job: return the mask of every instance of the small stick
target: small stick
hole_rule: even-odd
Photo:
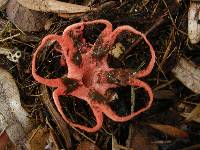
[[[0,42],[2,42],[6,41],[10,39],[14,39],[12,38],[20,36],[20,33],[16,34],[12,36],[2,39],[0,39]]]

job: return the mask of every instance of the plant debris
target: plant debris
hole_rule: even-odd
[[[47,24],[48,16],[48,15],[41,12],[30,10],[20,5],[17,0],[9,0],[8,4],[7,5],[6,10],[9,20],[19,28],[23,31],[31,32],[34,31],[39,31],[44,29],[45,25],[46,22]]]
[[[17,0],[21,5],[29,9],[39,11],[46,12],[63,13],[71,13],[69,14],[80,13],[87,12],[91,10],[91,8],[86,6],[79,5],[63,2],[56,0]]]
[[[176,66],[174,67],[172,71],[176,77],[177,78],[187,87],[194,92],[200,94],[200,85],[199,87],[200,79],[200,67],[199,67],[193,63],[189,60],[184,59],[186,58],[181,57],[178,61]]]

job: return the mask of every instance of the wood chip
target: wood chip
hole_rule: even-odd
[[[197,66],[190,61],[189,61],[186,59],[182,57],[178,60],[178,61],[176,66],[172,69],[172,71],[177,79],[181,81],[185,86],[194,92],[198,94],[200,93],[200,67]]]

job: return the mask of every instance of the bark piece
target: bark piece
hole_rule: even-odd
[[[140,133],[140,131],[136,131],[133,136],[132,138],[132,142],[131,147],[133,150],[158,150],[158,148],[154,143],[153,145],[150,141],[150,138],[145,133],[141,131]]]
[[[189,122],[192,121],[196,121],[194,122],[200,123],[200,104],[199,104],[189,113],[182,113],[181,115],[187,118],[184,119]]]
[[[198,94],[200,93],[200,67],[198,66],[197,66],[190,61],[186,60],[185,58],[181,57],[178,61],[176,65],[172,70],[172,71],[177,79],[181,81],[185,86],[194,92]]]

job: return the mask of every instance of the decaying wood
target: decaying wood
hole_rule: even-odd
[[[181,81],[184,85],[194,92],[196,93],[200,93],[200,67],[197,66],[190,61],[189,61],[185,58],[184,57],[180,57],[180,58],[177,63],[175,67],[172,70],[172,71],[177,79]]]
[[[23,6],[29,9],[39,11],[46,12],[63,13],[76,13],[87,12],[91,10],[90,7],[84,6],[68,3],[55,0],[18,0],[19,3]]]
[[[53,105],[50,100],[48,93],[47,87],[43,85],[40,86],[41,95],[42,93],[41,99],[42,101],[48,109],[53,119],[57,125],[65,141],[67,149],[71,149],[71,141],[69,131],[66,123],[62,118],[60,115],[55,109]]]

